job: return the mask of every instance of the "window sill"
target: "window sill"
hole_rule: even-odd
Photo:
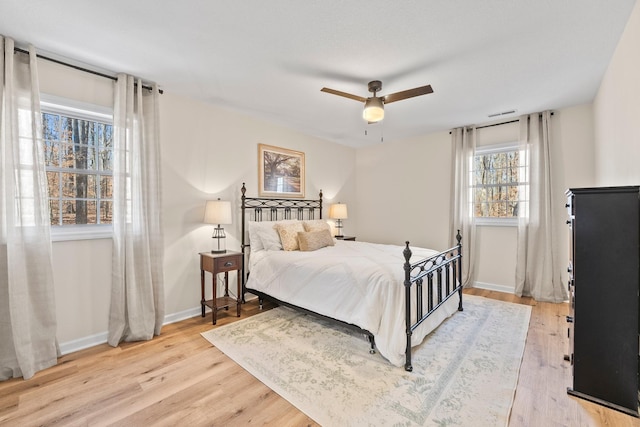
[[[517,227],[519,222],[519,218],[488,218],[482,217],[484,218],[475,218],[475,225],[480,226],[485,226],[506,227]]]
[[[113,230],[111,225],[78,225],[76,226],[72,225],[70,226],[51,226],[51,242],[66,241],[86,240],[105,239],[111,239]]]

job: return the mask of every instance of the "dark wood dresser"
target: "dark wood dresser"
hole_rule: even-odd
[[[640,242],[640,186],[585,188],[567,190],[568,223],[571,229],[569,276],[570,313],[567,318],[570,347],[568,359],[573,366],[573,387],[568,388],[568,393],[638,417],[639,330]]]

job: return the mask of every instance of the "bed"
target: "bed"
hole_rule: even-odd
[[[247,197],[244,182],[241,191],[243,301],[246,292],[258,296],[261,306],[264,299],[342,324],[363,333],[368,339],[371,353],[377,351],[392,364],[412,371],[411,350],[442,322],[457,311],[462,311],[461,262],[461,235],[457,234],[457,245],[442,252],[410,246],[408,241],[402,246],[379,244],[366,242],[337,240],[321,231],[327,223],[322,220],[322,191],[317,199],[287,199]],[[299,246],[294,250],[288,239],[297,237]],[[310,237],[322,236],[320,245]]]

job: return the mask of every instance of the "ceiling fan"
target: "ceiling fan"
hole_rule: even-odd
[[[414,97],[432,93],[433,91],[431,85],[422,86],[407,90],[386,95],[378,98],[375,94],[382,89],[382,81],[375,80],[368,83],[368,91],[374,93],[372,97],[365,98],[360,96],[324,87],[320,91],[359,101],[364,103],[363,118],[369,123],[374,123],[380,121],[384,118],[384,105],[390,103]]]

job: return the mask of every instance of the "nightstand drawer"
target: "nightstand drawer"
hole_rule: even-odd
[[[241,256],[224,256],[226,257],[215,258],[215,265],[216,263],[215,270],[218,272],[223,272],[227,271],[238,270],[241,266]]]

